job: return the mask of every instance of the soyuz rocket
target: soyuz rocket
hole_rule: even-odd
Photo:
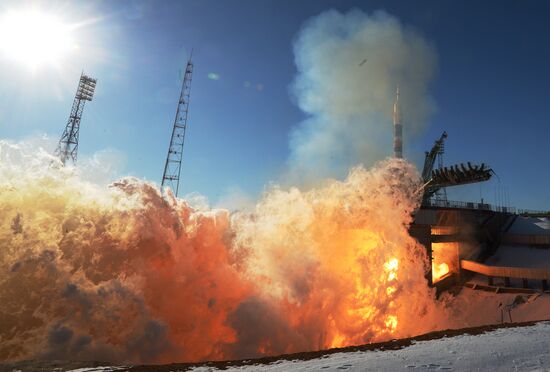
[[[393,149],[395,158],[402,158],[402,142],[403,144],[402,137],[402,119],[400,107],[399,102],[399,86],[397,86],[395,102],[393,108],[393,129],[394,127],[393,136]]]

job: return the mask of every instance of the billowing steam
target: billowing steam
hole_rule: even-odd
[[[424,277],[427,263],[426,250],[408,235],[408,227],[419,202],[417,194],[419,176],[412,164],[396,159],[383,161],[368,170],[361,166],[353,167],[343,181],[327,180],[306,191],[271,187],[247,213],[193,208],[184,200],[161,196],[154,184],[128,177],[105,187],[72,169],[60,167],[57,160],[36,146],[0,141],[0,361],[39,358],[145,363],[243,358],[351,345],[422,333],[433,329],[476,324],[488,313],[485,303],[472,300],[454,308],[436,300]],[[314,173],[316,177],[356,162],[375,158],[372,154],[381,150],[373,145],[390,130],[375,119],[387,116],[395,83],[401,82],[408,128],[419,128],[431,110],[425,91],[434,66],[433,52],[421,38],[402,28],[396,20],[382,13],[366,16],[358,11],[343,15],[331,11],[309,22],[296,43],[297,61],[301,74],[297,84],[301,107],[313,116],[293,134],[293,165],[307,173],[318,169],[312,163],[326,165],[326,172]],[[476,309],[476,321],[461,322],[468,309]],[[485,316],[495,322],[500,313],[495,312]],[[92,164],[100,169],[100,156]],[[357,66],[366,57],[366,66]]]
[[[395,18],[383,12],[379,12],[369,15],[357,10],[344,14],[331,10],[309,20],[299,34],[294,47],[298,74],[294,84],[294,91],[300,108],[311,116],[293,131],[291,138],[290,174],[295,181],[308,183],[327,177],[343,177],[351,166],[362,164],[369,166],[391,154],[392,106],[396,88],[399,83],[404,121],[405,141],[424,127],[434,109],[434,105],[428,93],[428,87],[436,68],[436,56],[433,47],[413,30],[405,27]]]
[[[267,192],[251,214],[238,213],[231,215],[225,210],[197,211],[181,200],[164,200],[153,185],[129,177],[107,187],[91,184],[68,169],[57,167],[50,155],[12,143],[0,142],[0,360],[29,358],[98,359],[118,361],[151,362],[236,358],[348,345],[421,332],[416,319],[430,312],[432,298],[423,278],[426,261],[425,253],[407,233],[410,215],[418,202],[412,193],[417,175],[412,166],[402,161],[385,161],[369,171],[355,167],[344,181],[331,181],[307,192],[274,188]]]

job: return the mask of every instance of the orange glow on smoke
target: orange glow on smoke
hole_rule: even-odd
[[[365,342],[365,331],[369,331],[369,339],[380,339],[396,331],[398,324],[398,316],[394,312],[395,304],[392,300],[398,291],[398,278],[399,260],[393,257],[382,263],[379,270],[369,270],[371,275],[366,275],[365,268],[368,258],[376,255],[378,247],[382,246],[383,240],[379,233],[366,229],[348,230],[341,238],[349,245],[348,254],[342,255],[343,249],[327,251],[326,267],[334,278],[340,277],[341,281],[337,287],[346,288],[346,282],[354,284],[342,299],[342,307],[333,316],[336,321],[331,323],[324,347],[340,347]],[[377,305],[381,297],[386,304],[383,312]]]
[[[26,359],[46,355],[60,359],[107,360],[117,362],[156,363],[247,358],[361,344],[409,336],[431,330],[427,317],[433,305],[433,291],[426,285],[427,253],[408,233],[412,213],[418,206],[418,174],[412,165],[400,160],[386,161],[370,170],[355,167],[344,181],[331,181],[310,190],[272,188],[265,193],[251,212],[194,209],[184,201],[161,195],[155,185],[128,177],[107,188],[85,182],[65,168],[60,170],[36,162],[32,151],[26,164],[37,164],[37,170],[22,172],[9,161],[0,162],[0,179],[7,184],[0,194],[0,241],[5,249],[0,250],[0,301],[5,305],[0,316],[0,361]],[[0,155],[8,153],[18,149],[2,148]]]

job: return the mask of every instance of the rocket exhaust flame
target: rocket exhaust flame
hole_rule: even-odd
[[[442,263],[436,264],[435,261],[432,265],[433,281],[434,283],[442,279],[449,274],[449,265],[446,263]]]
[[[0,361],[36,358],[143,363],[155,363],[246,358],[358,344],[415,335],[433,330],[498,322],[499,313],[475,310],[490,308],[486,299],[469,296],[436,300],[424,277],[428,263],[425,249],[407,234],[412,212],[420,203],[416,192],[420,178],[413,166],[402,159],[389,159],[368,170],[353,167],[345,181],[329,181],[309,191],[273,187],[258,201],[252,213],[192,209],[183,199],[163,198],[155,185],[129,177],[105,187],[87,182],[71,168],[49,168],[53,158],[41,150],[0,140]]]
[[[432,279],[434,283],[442,279],[452,272],[456,273],[459,269],[459,243],[453,242],[434,242],[432,245]],[[444,231],[444,227],[441,227],[437,230]],[[431,233],[434,233],[433,228]]]
[[[130,177],[104,188],[84,181],[70,170],[48,168],[49,156],[31,162],[33,169],[24,173],[15,160],[36,157],[14,144],[0,142],[0,303],[0,360],[33,358],[84,359],[142,362],[189,361],[251,357],[364,343],[414,334],[427,330],[418,326],[418,317],[428,317],[434,298],[424,279],[427,262],[423,248],[408,235],[407,228],[419,200],[414,194],[419,177],[413,166],[401,160],[388,160],[368,170],[354,167],[345,181],[328,181],[321,187],[305,192],[295,189],[273,188],[264,195],[252,213],[229,213],[223,210],[196,211],[179,199],[164,201],[155,186]]]

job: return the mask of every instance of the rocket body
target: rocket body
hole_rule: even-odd
[[[396,97],[393,108],[393,149],[395,158],[402,158],[403,143],[402,138],[402,120],[399,101],[399,88],[397,86]]]

